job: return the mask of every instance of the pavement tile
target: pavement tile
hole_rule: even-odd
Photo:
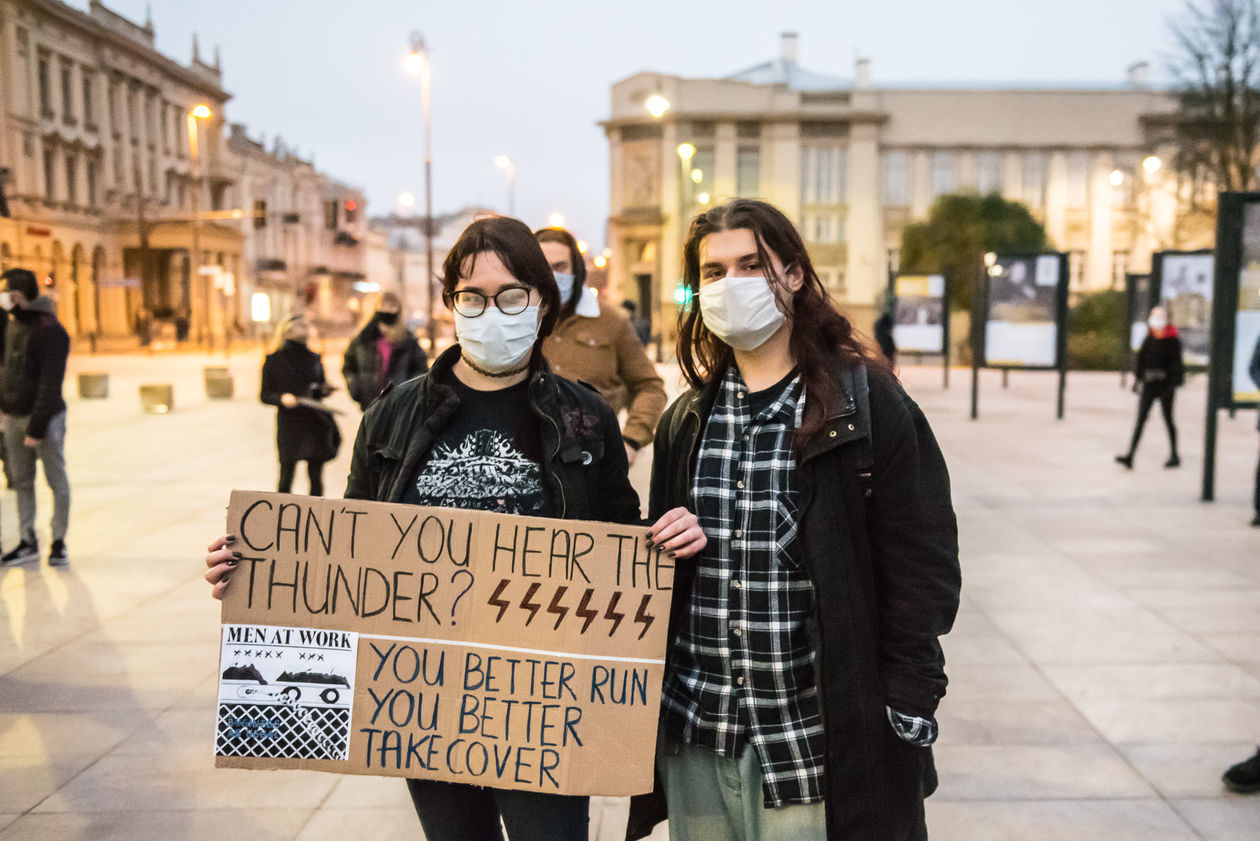
[[[86,813],[39,813],[24,815],[0,831],[0,841],[174,841],[223,841],[227,838],[255,841],[291,841],[310,819],[312,809],[253,808],[247,811],[237,809],[144,811],[137,812],[97,811]]]
[[[1101,737],[1088,721],[1069,703],[1061,698],[1028,700],[1016,699],[958,701],[948,698],[936,712],[942,738],[952,745],[1022,745],[1055,744],[1061,745],[1100,742]]]
[[[1199,837],[1173,808],[1157,800],[1080,800],[949,802],[933,797],[927,800],[927,815],[932,841],[1094,841],[1197,841]],[[1233,836],[1232,841],[1242,841],[1246,836]]]
[[[1257,734],[1257,710],[1260,706],[1255,699],[1221,698],[1163,698],[1155,699],[1128,698],[1119,700],[1105,699],[1091,699],[1078,702],[1078,707],[1086,718],[1113,744],[1140,742],[1227,742]]]
[[[1243,740],[1228,742],[1162,743],[1131,743],[1118,745],[1118,749],[1165,799],[1184,798],[1214,798],[1218,800],[1228,795],[1220,777],[1230,766],[1252,755],[1256,746],[1243,735]],[[1256,817],[1260,821],[1260,803],[1253,799],[1256,809]]]
[[[943,800],[1025,800],[1154,798],[1154,791],[1111,746],[1104,743],[1045,745],[955,745],[943,740],[935,750],[940,787],[933,798]]]
[[[1046,677],[1071,700],[1081,702],[1102,699],[1132,699],[1145,700],[1169,698],[1260,698],[1260,682],[1243,668],[1229,663],[1157,663],[1148,664],[1066,665],[1050,664],[1043,667]]]
[[[1242,841],[1256,838],[1260,831],[1260,803],[1255,795],[1246,796],[1230,794],[1219,798],[1175,800],[1171,804],[1180,814],[1199,834],[1203,841]]]

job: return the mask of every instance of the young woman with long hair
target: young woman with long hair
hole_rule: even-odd
[[[676,570],[658,752],[659,789],[633,803],[629,837],[643,837],[668,809],[671,839],[925,839],[923,800],[936,783],[930,745],[936,735],[935,711],[946,684],[939,637],[950,629],[960,598],[956,524],[944,460],[924,416],[883,362],[868,351],[825,291],[798,232],[780,211],[761,201],[735,200],[696,217],[684,247],[684,278],[692,299],[681,315],[677,358],[691,389],[667,410],[656,433],[650,512],[686,505],[697,513],[708,547]]]

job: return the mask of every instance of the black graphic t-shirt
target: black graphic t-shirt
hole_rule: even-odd
[[[528,380],[498,391],[480,391],[467,387],[451,373],[442,382],[454,390],[460,402],[458,410],[438,435],[403,497],[403,503],[441,507],[450,507],[535,516],[553,516],[553,506],[544,482],[538,421],[528,404]]]

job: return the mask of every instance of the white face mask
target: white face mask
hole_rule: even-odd
[[[537,337],[540,306],[528,306],[523,312],[515,315],[505,315],[496,307],[488,305],[480,316],[469,318],[454,312],[455,330],[462,354],[477,367],[495,373],[506,371],[519,367],[529,356]]]
[[[11,311],[14,306],[11,294],[7,291],[0,292],[0,308],[6,311]]]
[[[1158,331],[1165,329],[1167,326],[1167,318],[1163,316],[1151,316],[1148,320],[1148,325],[1150,329]]]
[[[765,276],[735,277],[728,276],[700,288],[699,296],[702,319],[709,330],[733,348],[746,351],[756,349],[775,334],[786,321],[786,316],[778,308],[774,293]]]
[[[559,290],[559,299],[562,306],[568,303],[572,295],[575,276],[571,273],[554,272],[554,276]]]

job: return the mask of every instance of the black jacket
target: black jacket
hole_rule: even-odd
[[[305,460],[326,461],[336,456],[336,449],[332,446],[330,422],[335,423],[329,413],[305,406],[284,407],[281,402],[282,394],[289,393],[301,397],[320,399],[326,395],[327,389],[323,365],[319,356],[302,343],[290,341],[266,357],[262,370],[260,396],[261,403],[277,406],[277,443],[279,462],[293,462]]]
[[[350,396],[365,410],[388,384],[398,385],[423,373],[428,369],[428,358],[416,338],[409,331],[393,343],[388,372],[382,373],[382,360],[378,344],[382,334],[376,321],[372,320],[351,340],[344,355],[342,371]]]
[[[1157,387],[1178,387],[1184,383],[1184,362],[1181,342],[1174,331],[1162,338],[1156,338],[1148,333],[1140,346],[1136,357],[1135,370],[1136,380],[1141,384]]]
[[[552,374],[537,352],[529,387],[530,406],[538,417],[544,457],[543,473],[550,492],[558,504],[561,518],[636,524],[640,522],[639,500],[629,481],[627,459],[617,419],[605,401],[593,390]],[[415,476],[427,451],[460,405],[454,390],[438,381],[459,358],[460,350],[456,344],[436,359],[433,371],[396,387],[388,388],[366,411],[356,437],[345,497],[400,503],[409,483]]]
[[[915,747],[898,738],[886,718],[885,704],[902,713],[932,717],[947,685],[939,637],[951,629],[961,593],[956,524],[944,458],[922,412],[889,374],[871,375],[869,401],[858,399],[853,375],[837,371],[838,399],[827,411],[827,423],[802,458],[797,474],[800,485],[798,548],[814,588],[815,611],[809,623],[825,736],[827,838],[833,841],[908,841],[927,838],[922,799],[937,787],[931,749]],[[683,395],[664,415],[656,436],[649,518],[679,505],[694,509],[690,491],[701,434],[724,374],[718,371],[708,388]],[[642,838],[666,814],[661,789],[633,800],[627,838]],[[695,575],[695,564],[678,564],[670,619],[672,640],[685,616]],[[869,417],[859,409],[867,401]]]
[[[26,434],[35,439],[44,439],[50,419],[67,408],[62,393],[70,342],[68,334],[56,318],[52,301],[44,296],[39,296],[22,308],[13,312],[6,331],[3,376],[0,380],[0,412],[15,417],[29,417]]]

